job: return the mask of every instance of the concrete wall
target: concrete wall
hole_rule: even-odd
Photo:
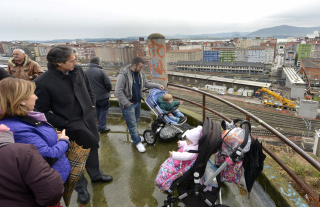
[[[291,87],[291,91],[290,96],[291,98],[295,98],[300,99],[304,98],[305,91],[306,87],[304,86],[298,86],[292,85]]]
[[[300,102],[299,112],[299,116],[309,118],[316,118],[317,114],[318,106],[319,102],[318,101],[306,100],[301,99]]]

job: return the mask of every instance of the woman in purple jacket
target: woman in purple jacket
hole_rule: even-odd
[[[69,149],[70,144],[68,136],[65,135],[65,130],[63,130],[61,134],[58,135],[54,128],[47,121],[43,113],[33,111],[37,97],[34,93],[36,85],[33,82],[15,78],[7,78],[0,81],[0,124],[6,125],[10,128],[14,135],[15,142],[35,145],[40,153],[52,168],[58,171],[62,178],[63,182],[65,182],[70,172],[71,167],[69,161],[64,153]]]

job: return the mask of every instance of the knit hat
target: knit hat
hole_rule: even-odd
[[[182,137],[186,136],[186,138],[188,138],[194,145],[198,145],[198,142],[201,136],[202,132],[202,126],[198,126],[198,127],[188,130],[182,135]]]

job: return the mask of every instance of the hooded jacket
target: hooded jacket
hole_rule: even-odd
[[[0,120],[0,124],[3,124],[10,128],[14,135],[15,143],[19,143],[30,144],[34,145],[38,149],[40,153],[44,158],[52,167],[54,169],[58,171],[62,178],[63,182],[65,182],[70,172],[71,167],[68,159],[65,154],[66,151],[68,151],[70,143],[68,140],[63,139],[57,140],[57,134],[54,128],[42,122],[39,122],[29,117],[13,117]]]
[[[133,83],[131,67],[132,66],[131,64],[121,69],[119,74],[117,78],[116,86],[115,90],[115,94],[119,103],[120,103],[126,107],[129,107],[131,104],[130,100],[132,99],[132,87]],[[139,77],[141,81],[141,89],[140,94],[144,88],[160,88],[161,85],[156,83],[152,83],[148,81],[143,71],[139,71]]]
[[[18,65],[14,62],[14,58],[11,58],[8,62],[8,67],[7,69],[8,73],[18,78],[28,80],[33,80],[44,72],[40,66],[37,62],[31,60],[28,56],[29,55],[25,55],[25,59],[22,65],[23,66]]]

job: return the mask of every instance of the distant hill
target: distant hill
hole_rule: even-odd
[[[245,37],[250,38],[262,37],[263,38],[272,37],[277,38],[300,37],[304,37],[308,34],[312,34],[316,30],[320,32],[320,27],[299,27],[284,25],[279,26],[274,27],[261,29],[254,32],[240,32],[220,33],[208,34],[188,35],[184,34],[170,35],[163,35],[168,39],[188,39],[195,40],[218,39],[231,39],[235,37],[241,38]],[[119,40],[130,41],[137,41],[141,36],[121,38],[84,38],[85,41],[90,42],[102,42]],[[42,41],[35,41],[25,40],[34,43],[65,43],[73,41],[77,39],[56,39],[58,40]],[[145,41],[147,38],[147,36],[144,36]]]
[[[261,37],[272,37],[279,38],[298,37],[304,37],[308,34],[311,34],[316,30],[320,32],[320,27],[297,27],[285,25],[280,25],[282,26],[279,26],[268,28],[261,29],[251,33],[250,33],[245,36],[250,38]]]
[[[233,32],[229,33],[223,33],[207,34],[189,35],[185,35],[179,34],[171,36],[165,36],[167,40],[168,39],[231,39],[235,37],[245,37],[250,32]]]

